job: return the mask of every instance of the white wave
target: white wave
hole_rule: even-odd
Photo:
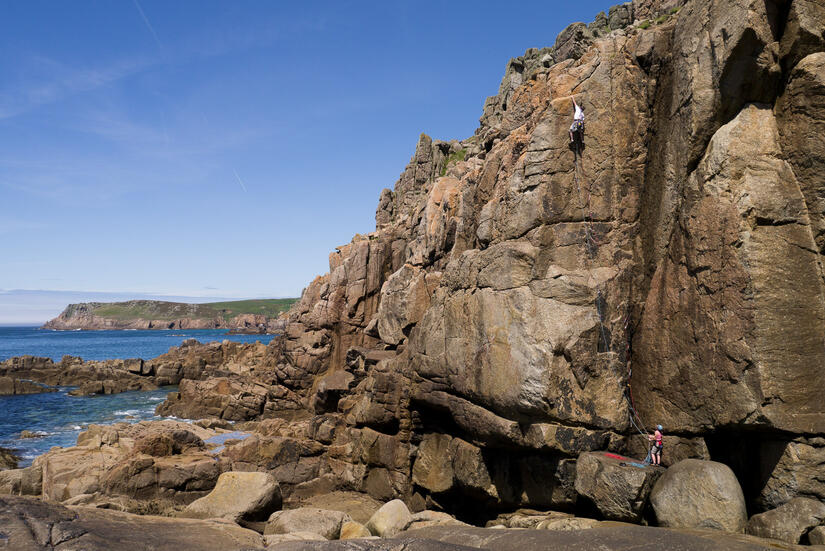
[[[127,410],[119,410],[114,412],[113,414],[117,416],[134,416],[139,414],[144,410],[134,409],[129,409]]]

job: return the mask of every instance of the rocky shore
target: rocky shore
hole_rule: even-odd
[[[552,48],[532,49],[509,62],[498,95],[487,100],[477,133],[464,141],[440,142],[423,135],[394,189],[381,192],[374,231],[336,249],[329,257],[330,272],[312,281],[286,318],[283,332],[268,345],[187,342],[154,360],[107,362],[18,358],[0,364],[0,376],[53,384],[136,385],[179,384],[156,412],[200,422],[165,421],[89,427],[73,447],[52,449],[27,468],[0,471],[0,503],[0,535],[22,548],[103,549],[105,534],[153,532],[142,541],[124,540],[131,548],[290,549],[796,549],[825,543],[825,370],[825,277],[823,273],[825,158],[825,5],[815,0],[634,0],[562,31]],[[587,108],[585,151],[568,144],[572,97]],[[649,427],[665,425],[664,467],[643,465]]]
[[[172,347],[167,353],[150,360],[145,360],[137,358],[99,361],[85,361],[79,357],[65,356],[57,363],[50,358],[29,356],[14,357],[0,362],[0,395],[25,394],[54,391],[54,386],[77,386],[71,393],[77,395],[114,394],[131,390],[152,390],[162,386],[177,385],[184,379],[191,381],[232,375],[254,373],[256,364],[263,363],[271,351],[261,343],[237,343],[228,340],[203,344],[190,338],[179,347]]]

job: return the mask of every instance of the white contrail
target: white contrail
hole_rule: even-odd
[[[160,51],[161,55],[165,57],[164,50],[163,46],[158,36],[141,7],[138,0],[133,0],[134,4],[139,12],[146,26],[152,35]]]
[[[233,169],[234,174],[238,182],[241,186],[245,193],[246,191],[247,193],[247,189],[244,184],[237,172],[237,171]]]

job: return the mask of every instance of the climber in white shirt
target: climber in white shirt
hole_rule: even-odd
[[[584,124],[584,108],[579,106],[573,97],[574,115],[574,120],[569,130],[571,144],[574,140],[574,134],[579,133],[579,139],[583,142]]]

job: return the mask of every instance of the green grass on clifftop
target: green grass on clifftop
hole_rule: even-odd
[[[119,320],[145,319],[152,320],[173,320],[182,318],[205,319],[213,319],[220,316],[229,321],[242,314],[261,314],[268,317],[276,317],[281,313],[286,311],[299,299],[295,298],[285,298],[283,299],[260,299],[194,304],[146,300],[139,300],[115,303],[99,303],[93,307],[92,313],[97,316]]]

